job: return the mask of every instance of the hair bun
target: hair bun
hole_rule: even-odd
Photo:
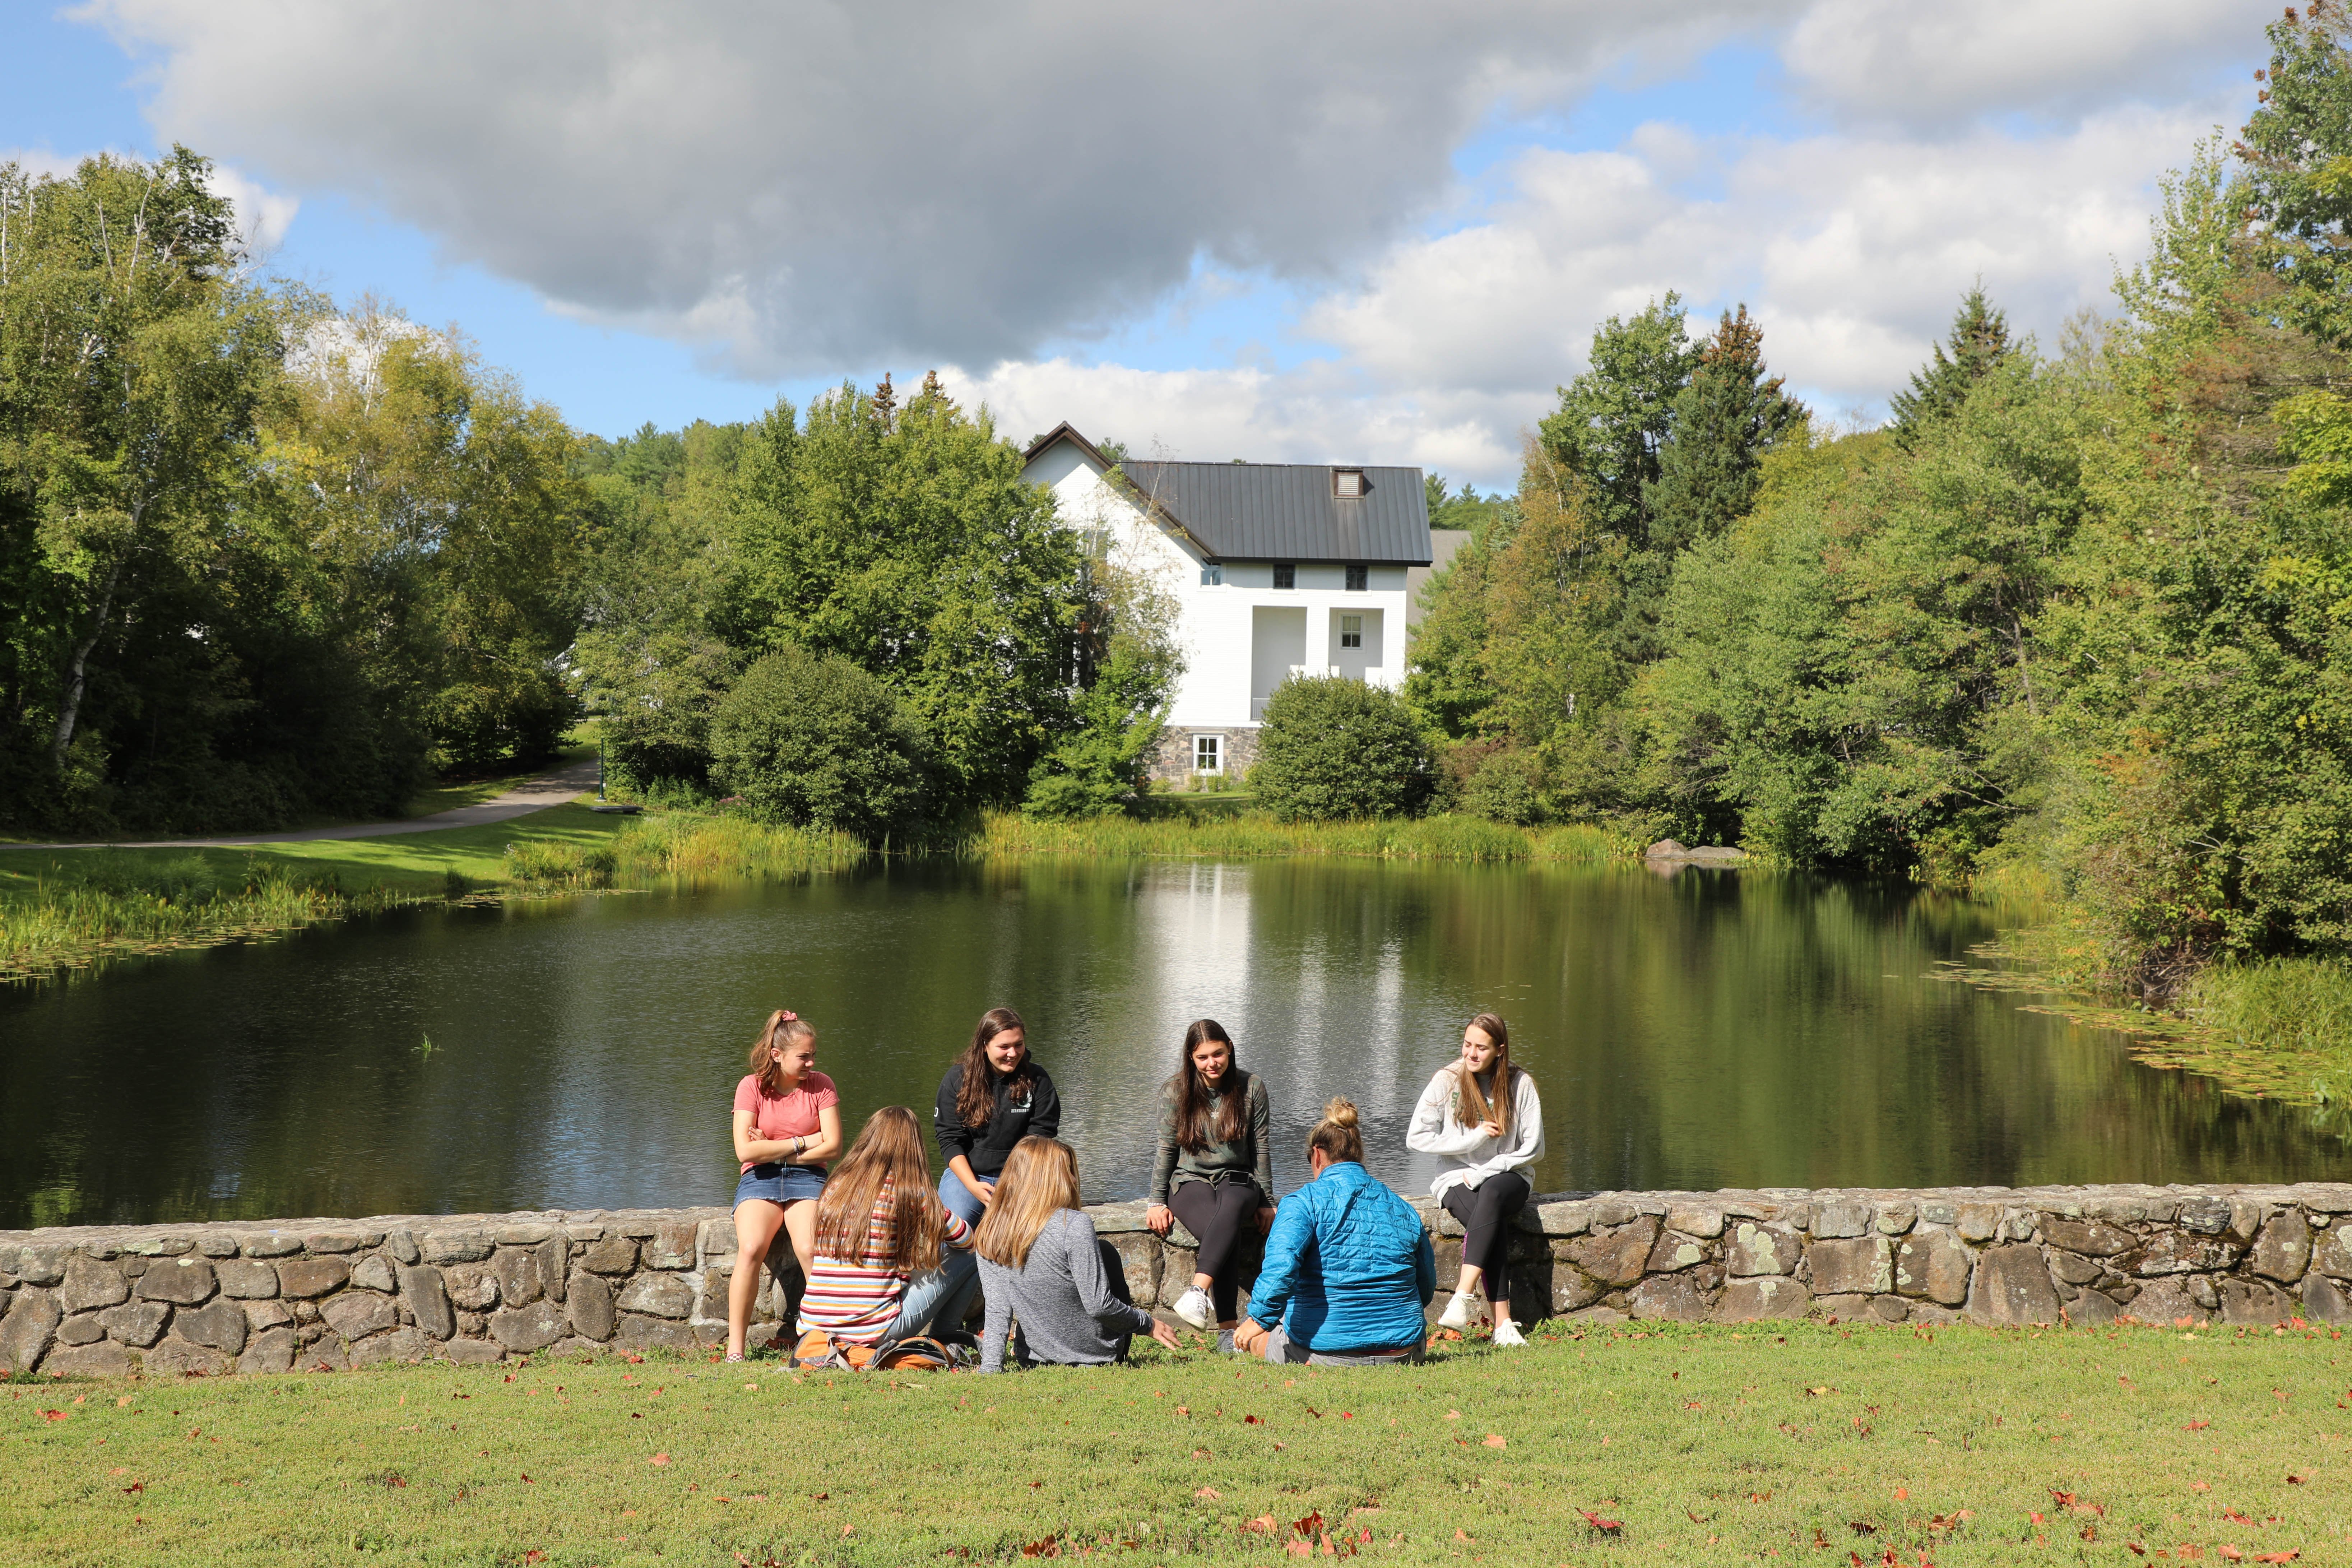
[[[1323,1112],[1323,1120],[1326,1123],[1343,1128],[1355,1128],[1359,1121],[1359,1112],[1353,1101],[1344,1097],[1336,1097],[1328,1101]]]

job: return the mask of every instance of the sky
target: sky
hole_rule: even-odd
[[[58,173],[96,151],[151,156],[178,141],[213,159],[268,269],[352,302],[367,296],[465,336],[582,429],[603,435],[751,416],[848,380],[941,378],[1019,441],[1067,419],[1087,434],[1171,458],[1412,464],[1491,489],[1512,483],[1521,440],[1584,363],[1596,323],[1678,290],[1700,331],[1739,302],[1762,321],[1768,363],[1824,418],[1875,424],[1976,281],[2047,347],[2077,311],[2110,310],[2113,273],[2143,255],[2160,177],[2249,111],[2275,0],[1738,0],[1304,4],[864,5],[814,0],[93,0],[68,6],[0,0],[0,158]]]

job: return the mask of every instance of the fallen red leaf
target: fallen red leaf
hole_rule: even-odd
[[[657,1467],[667,1466],[670,1462],[670,1458],[666,1451],[655,1455],[647,1461],[652,1465]]]
[[[2300,1557],[2299,1550],[2289,1550],[2258,1555],[2250,1561],[2261,1563],[2284,1563],[2294,1562]]]
[[[1276,1527],[1275,1520],[1269,1515],[1262,1515],[1245,1522],[1242,1528],[1247,1531],[1262,1533],[1272,1533]]]
[[[2193,1420],[2186,1425],[2184,1430],[2194,1432],[2210,1427],[2212,1424],[2210,1420]]]
[[[2221,1517],[2229,1521],[2251,1527],[2254,1523],[2252,1520],[2233,1507],[2224,1507]]]
[[[1475,1543],[1475,1538],[1470,1537],[1461,1529],[1457,1528],[1454,1539],[1458,1542],[1468,1543]]]
[[[134,1482],[121,1489],[127,1494],[143,1492],[144,1485],[143,1480]]]
[[[1194,1495],[1198,1498],[1209,1500],[1218,1500],[1222,1495],[1215,1488],[1204,1486],[1197,1490]]]
[[[1484,1446],[1495,1448],[1503,1448],[1507,1447],[1507,1439],[1500,1435],[1488,1435],[1484,1440]]]
[[[2290,1485],[2297,1485],[2305,1484],[2306,1477],[2297,1474],[2288,1474],[2285,1478],[2286,1483]]]
[[[2243,1560],[2243,1552],[2234,1545],[2225,1543],[2217,1548],[2218,1554],[2228,1560],[2234,1561]]]
[[[46,1418],[52,1421],[62,1420],[68,1418],[67,1412],[58,1409],[45,1409],[40,1412]]]
[[[1293,1529],[1299,1536],[1311,1537],[1322,1531],[1325,1521],[1318,1510],[1311,1511],[1309,1515],[1294,1521]]]
[[[1622,1521],[1603,1519],[1591,1510],[1580,1508],[1578,1511],[1585,1517],[1592,1528],[1605,1534],[1616,1534],[1622,1529]]]

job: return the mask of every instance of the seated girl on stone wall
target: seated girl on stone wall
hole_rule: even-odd
[[[830,1179],[814,1208],[814,1261],[799,1307],[798,1331],[880,1351],[910,1336],[932,1332],[934,1316],[949,1289],[946,1254],[971,1247],[972,1228],[940,1203],[930,1183],[921,1126],[911,1110],[893,1105],[875,1111]]]
[[[1231,1350],[1247,1242],[1265,1234],[1274,1219],[1269,1099],[1263,1079],[1239,1068],[1231,1037],[1212,1018],[1189,1026],[1177,1070],[1163,1089],[1158,1146],[1145,1224],[1163,1238],[1180,1220],[1198,1246],[1192,1285],[1171,1307],[1177,1316],[1198,1330],[1216,1322],[1223,1349]]]
[[[739,1249],[729,1292],[728,1360],[740,1362],[768,1255],[780,1228],[786,1230],[804,1274],[813,1262],[816,1200],[824,1188],[825,1161],[842,1148],[842,1123],[837,1089],[829,1077],[814,1069],[816,1036],[813,1027],[789,1009],[772,1013],[750,1051],[749,1072],[737,1086],[732,1110],[732,1141],[741,1168],[733,1210]]]
[[[1330,1100],[1307,1141],[1311,1179],[1279,1205],[1247,1315],[1235,1334],[1236,1348],[1271,1362],[1339,1366],[1402,1363],[1423,1359],[1424,1310],[1435,1292],[1433,1247],[1417,1212],[1365,1170],[1357,1109],[1348,1099]]]
[[[974,1242],[985,1300],[981,1371],[992,1373],[1003,1370],[1008,1330],[1016,1316],[1021,1329],[1013,1352],[1017,1363],[1098,1365],[1124,1359],[1135,1333],[1146,1333],[1171,1350],[1180,1344],[1175,1329],[1132,1303],[1118,1253],[1097,1237],[1090,1218],[1083,1211],[1075,1153],[1058,1140],[1032,1136],[1022,1139],[1008,1157]]]
[[[1482,1286],[1493,1310],[1493,1342],[1499,1347],[1525,1345],[1511,1313],[1507,1258],[1510,1237],[1533,1189],[1525,1173],[1543,1154],[1545,1145],[1541,1106],[1533,1079],[1511,1063],[1507,1029],[1499,1016],[1481,1012],[1465,1029],[1457,1060],[1436,1071],[1419,1100],[1407,1136],[1409,1149],[1439,1156],[1441,1169],[1432,1184],[1431,1193],[1465,1227],[1463,1259],[1455,1291],[1438,1322],[1456,1331],[1470,1326],[1473,1300]]]

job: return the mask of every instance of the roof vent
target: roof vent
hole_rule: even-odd
[[[1332,473],[1332,493],[1335,499],[1360,499],[1368,492],[1363,470],[1351,468],[1333,468]]]

